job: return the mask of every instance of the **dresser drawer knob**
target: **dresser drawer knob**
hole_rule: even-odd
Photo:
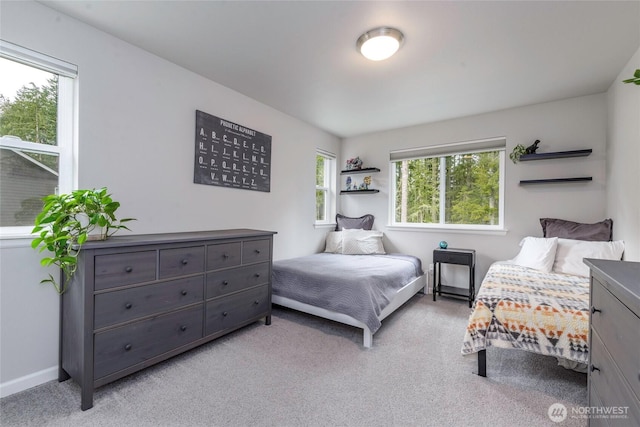
[[[182,325],[180,328],[180,330],[184,332],[185,331],[187,330],[187,326],[186,325]]]
[[[182,296],[186,296],[188,292],[186,290],[182,290],[181,293]]]
[[[591,311],[592,314],[599,313],[601,313],[601,310],[597,309],[596,308],[592,306]]]
[[[256,254],[260,254],[262,252],[258,249],[256,249],[255,252]]]
[[[226,253],[225,253],[221,256],[225,259],[228,259],[229,257],[230,256]]]
[[[181,262],[182,265],[186,265],[188,264],[188,260],[187,259],[183,259]]]
[[[129,343],[125,345],[124,348],[126,351],[130,351],[132,347],[133,346]]]
[[[223,317],[226,317],[228,315],[228,311],[227,313],[226,311],[222,313]]]
[[[255,275],[253,275],[257,278],[260,277],[260,273],[255,273]]]
[[[134,269],[130,266],[126,266],[128,267],[125,267],[125,272],[127,273],[131,273],[133,270]]]
[[[591,365],[591,369],[590,367],[591,372],[598,371],[599,373],[600,369],[593,365]]]
[[[230,283],[226,280],[225,279],[222,283],[224,287],[225,286],[229,284]]]
[[[126,310],[127,309],[131,309],[132,308],[132,304],[129,302],[128,301],[125,305]]]
[[[255,300],[254,303],[256,305],[257,305],[261,302],[259,300]]]

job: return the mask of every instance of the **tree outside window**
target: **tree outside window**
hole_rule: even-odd
[[[394,205],[394,222],[398,224],[472,225],[477,226],[499,226],[501,215],[501,173],[504,154],[503,150],[461,153],[449,155],[401,160],[392,162],[395,180]]]
[[[315,223],[330,222],[335,210],[335,192],[333,175],[335,172],[335,157],[326,153],[318,152],[316,155],[316,212]]]
[[[59,117],[63,117],[62,134],[67,134],[72,125],[65,120],[71,117],[70,111],[73,103],[59,103],[60,98],[71,99],[72,89],[72,78],[36,68],[4,57],[0,57],[0,71],[5,81],[0,86],[0,225],[3,229],[3,234],[23,233],[28,234],[35,218],[42,208],[42,198],[47,195],[56,193],[60,188],[61,182],[68,183],[72,173],[70,143],[65,136],[61,145]],[[59,112],[59,105],[68,105],[69,111]]]

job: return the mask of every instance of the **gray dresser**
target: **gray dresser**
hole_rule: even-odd
[[[72,377],[81,386],[81,409],[92,408],[94,389],[195,347],[263,318],[269,325],[271,318],[271,279],[273,232],[244,229],[112,237],[105,241],[85,243],[80,253],[78,270],[61,299],[60,382]]]
[[[589,421],[590,426],[603,425],[640,425],[640,263],[632,262],[586,259],[585,263],[591,268],[590,321],[590,359],[588,375],[588,386],[590,414]]]

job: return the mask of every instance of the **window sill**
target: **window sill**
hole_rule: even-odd
[[[387,225],[387,230],[396,231],[403,231],[441,233],[473,234],[488,235],[506,235],[508,231],[506,228],[498,227],[479,227],[469,226],[425,225],[412,224],[404,225],[394,224],[392,225]]]
[[[318,222],[314,223],[314,228],[331,228],[335,229],[335,228],[337,224],[334,222]]]

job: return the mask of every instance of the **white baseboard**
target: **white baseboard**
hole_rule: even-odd
[[[58,378],[58,367],[54,366],[16,379],[5,382],[0,384],[0,398],[2,398],[17,393]]]

